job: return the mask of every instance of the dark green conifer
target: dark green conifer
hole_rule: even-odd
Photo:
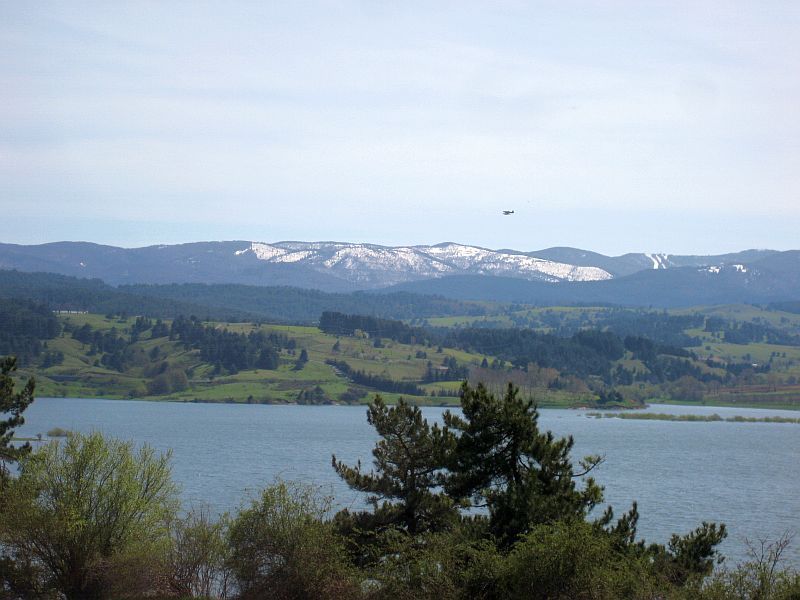
[[[24,388],[18,392],[14,392],[14,382],[11,375],[16,369],[16,357],[7,357],[0,360],[0,415],[6,415],[5,420],[0,420],[0,481],[8,475],[7,463],[15,462],[30,451],[30,444],[12,445],[11,441],[14,433],[14,429],[24,424],[23,411],[32,403],[34,396],[35,383],[33,378],[29,378]]]
[[[561,520],[584,519],[589,511],[602,500],[602,488],[589,476],[580,487],[577,481],[600,463],[600,457],[588,457],[581,462],[580,473],[574,469],[570,455],[573,445],[573,438],[555,438],[551,432],[541,432],[538,427],[538,412],[532,400],[523,399],[517,389],[510,383],[504,396],[499,398],[492,394],[480,383],[474,388],[464,382],[461,392],[462,417],[449,412],[445,413],[445,423],[458,438],[449,465],[451,473],[446,482],[446,490],[456,499],[471,498],[475,505],[488,507],[491,531],[502,545],[510,545],[535,525]]]
[[[401,398],[396,406],[390,408],[377,395],[368,410],[368,420],[381,438],[373,449],[374,471],[365,474],[360,464],[351,467],[332,457],[333,468],[351,488],[369,494],[368,501],[373,507],[373,512],[355,514],[360,526],[366,529],[377,530],[393,526],[412,534],[444,530],[457,519],[457,512],[453,502],[440,491],[446,477],[444,470],[448,450],[451,446],[451,436],[437,425],[430,426],[423,417],[419,408],[408,404]]]

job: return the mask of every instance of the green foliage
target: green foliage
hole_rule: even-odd
[[[590,471],[601,461],[598,457],[586,457],[581,473],[575,473],[570,454],[574,443],[571,437],[556,439],[551,432],[541,432],[538,427],[538,413],[532,400],[524,400],[510,383],[504,396],[499,398],[492,394],[481,384],[474,388],[465,383],[462,387],[461,397],[462,417],[449,412],[445,414],[445,424],[456,433],[457,441],[448,465],[451,473],[446,482],[446,489],[454,498],[471,498],[475,504],[488,507],[491,532],[507,547],[536,525],[560,520],[583,519],[602,499],[602,490],[591,477],[587,477],[582,488],[575,481]]]
[[[389,527],[398,527],[413,535],[425,531],[439,531],[451,525],[456,517],[455,505],[440,489],[445,480],[446,455],[450,444],[450,436],[437,425],[431,427],[423,417],[419,408],[410,405],[401,399],[395,407],[389,407],[377,395],[367,411],[368,422],[374,427],[380,438],[372,452],[375,471],[364,473],[360,464],[350,467],[332,457],[333,467],[350,487],[369,494],[368,501],[373,507],[372,513],[359,513],[355,515],[356,526],[370,530],[378,530]]]
[[[52,339],[60,333],[61,327],[57,319],[47,306],[26,300],[6,299],[0,299],[0,355],[16,355],[21,365],[25,365],[31,362],[33,357],[39,356],[43,348],[42,341]]]
[[[356,586],[351,568],[346,562],[343,544],[326,518],[330,510],[330,499],[321,497],[316,489],[280,482],[265,489],[260,497],[240,512],[231,524],[228,539],[230,549],[229,566],[232,578],[243,599],[307,600],[342,599],[355,596]]]
[[[352,368],[347,362],[339,360],[329,359],[324,362],[339,371],[356,384],[367,386],[382,391],[389,392],[402,393],[412,395],[425,395],[424,391],[413,382],[396,380],[385,377],[372,374]]]
[[[278,365],[278,349],[288,344],[288,338],[274,334],[268,335],[261,331],[252,331],[248,334],[240,333],[204,324],[194,317],[188,318],[178,317],[172,323],[170,330],[170,339],[180,340],[186,348],[199,349],[201,360],[213,364],[217,373],[224,369],[232,374],[245,369],[275,369]]]
[[[614,600],[622,598],[654,598],[655,585],[649,572],[649,564],[646,559],[633,556],[616,546],[614,538],[583,521],[573,520],[537,525],[514,546],[508,556],[502,580],[503,598],[533,600],[567,600],[578,598],[597,600]]]
[[[167,554],[168,570],[170,574],[170,589],[181,596],[196,598],[226,597],[229,588],[228,583],[229,576],[228,563],[230,554],[226,539],[229,523],[228,515],[223,515],[219,520],[213,521],[205,510],[192,510],[185,516],[170,523],[170,535],[171,541]]]
[[[368,420],[380,437],[374,449],[374,471],[363,474],[360,464],[353,468],[333,459],[333,466],[351,488],[368,493],[372,510],[353,514],[346,510],[336,516],[337,527],[349,539],[351,555],[379,582],[372,594],[377,598],[593,598],[602,599],[653,597],[657,590],[680,589],[709,574],[717,558],[716,548],[726,535],[725,527],[706,523],[686,536],[673,536],[668,547],[636,541],[637,504],[612,525],[613,512],[609,507],[599,520],[589,521],[590,512],[602,499],[602,490],[587,474],[601,462],[599,457],[585,457],[576,471],[571,458],[572,438],[559,438],[538,429],[538,413],[532,401],[523,399],[513,384],[498,398],[481,385],[474,388],[465,383],[461,391],[462,416],[445,413],[445,428],[428,425],[418,409],[402,402],[390,409],[377,396],[368,412]],[[487,507],[489,516],[457,513],[465,507]]]
[[[311,389],[305,389],[300,391],[297,396],[296,403],[302,405],[312,405],[331,404],[332,402],[323,389],[318,385]]]
[[[720,569],[708,578],[696,580],[687,585],[680,595],[681,600],[797,600],[800,596],[800,573],[795,569],[782,567],[783,556],[794,536],[787,531],[775,541],[762,539],[755,543],[747,541],[749,559],[733,569]]]
[[[409,600],[428,599],[443,600],[464,598],[483,599],[503,598],[500,586],[502,579],[505,559],[491,542],[467,540],[459,531],[427,533],[412,538],[396,530],[389,530],[383,534],[379,547],[384,551],[380,561],[373,561],[373,567],[366,571],[374,587],[368,596],[369,600]]]
[[[5,357],[0,360],[0,416],[6,417],[0,423],[0,486],[9,474],[7,464],[16,461],[28,454],[31,448],[29,444],[19,445],[13,445],[11,441],[14,433],[14,429],[24,424],[23,411],[33,402],[35,385],[33,378],[29,379],[23,389],[17,392],[14,391],[14,382],[12,375],[16,369],[16,357]]]
[[[7,484],[2,497],[3,509],[0,513],[0,539],[5,557],[28,570],[30,587],[56,590],[68,599],[92,600],[110,597],[122,588],[132,590],[140,586],[149,589],[153,582],[144,580],[158,572],[159,566],[153,562],[160,556],[168,540],[167,522],[177,510],[176,489],[170,478],[169,455],[157,455],[148,446],[134,452],[132,443],[105,440],[98,432],[87,436],[72,433],[62,442],[52,442],[21,460],[19,477]]]
[[[67,437],[71,432],[67,430],[60,427],[55,427],[48,430],[46,435],[51,438]]]
[[[704,522],[699,527],[683,537],[673,533],[666,549],[662,546],[652,545],[649,550],[654,557],[655,568],[672,583],[681,586],[692,580],[697,580],[712,573],[714,564],[723,560],[715,548],[727,537],[726,525]]]
[[[188,379],[184,370],[179,368],[170,368],[152,379],[147,385],[147,394],[152,396],[163,395],[167,395],[171,393],[186,390],[189,384]]]
[[[309,359],[308,354],[306,348],[302,349],[293,369],[297,371],[304,369],[303,368]]]
[[[319,321],[319,327],[323,332],[334,335],[354,335],[357,330],[367,334],[378,342],[382,338],[388,338],[398,342],[411,344],[426,341],[431,335],[422,328],[408,326],[400,321],[377,318],[373,316],[353,315],[327,311],[321,314]]]

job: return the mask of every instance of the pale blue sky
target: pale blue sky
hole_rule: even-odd
[[[634,251],[714,253],[752,247],[799,248],[800,239],[800,2],[347,2],[0,2],[0,241],[20,243],[83,240],[127,246],[223,239],[364,241],[392,245],[448,241],[525,250],[568,244],[610,254]],[[511,218],[499,215],[505,207],[517,210]]]

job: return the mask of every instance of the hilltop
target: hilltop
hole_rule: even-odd
[[[339,293],[358,291],[403,291],[471,300],[508,301],[542,304],[604,303],[645,306],[687,306],[708,303],[769,302],[797,300],[800,296],[800,251],[747,250],[723,255],[684,255],[633,253],[613,257],[575,248],[551,248],[535,251],[505,249],[495,250],[451,242],[421,246],[390,246],[345,242],[278,242],[226,241],[154,246],[128,249],[82,242],[61,242],[32,246],[0,244],[0,268],[31,272],[48,272],[83,278],[98,278],[113,286],[149,284],[231,284],[278,287],[294,287]]]

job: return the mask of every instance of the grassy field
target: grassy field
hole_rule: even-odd
[[[20,373],[21,377],[36,376],[38,396],[125,398],[201,402],[293,403],[302,392],[314,391],[328,402],[369,402],[377,392],[389,403],[396,402],[401,395],[382,392],[354,384],[325,362],[330,359],[347,362],[353,369],[397,381],[415,382],[426,395],[403,395],[407,400],[420,405],[452,405],[458,403],[457,393],[462,381],[421,382],[429,364],[439,366],[445,359],[455,358],[459,363],[470,367],[479,365],[486,357],[490,362],[494,357],[468,353],[460,350],[399,343],[384,338],[378,348],[373,339],[327,335],[314,327],[243,323],[215,323],[210,325],[245,334],[258,330],[286,335],[295,341],[297,349],[281,351],[279,368],[272,370],[250,370],[228,375],[214,375],[212,366],[201,362],[198,351],[185,349],[182,344],[164,337],[150,340],[148,332],[131,346],[133,357],[132,364],[122,372],[103,366],[98,355],[90,355],[90,348],[66,334],[47,342],[47,350],[63,352],[64,360],[60,365]],[[166,395],[152,396],[147,394],[148,372],[154,362],[150,357],[156,348],[159,360],[187,372],[189,379],[188,389]],[[99,331],[115,330],[122,335],[128,335],[135,319],[110,318],[94,314],[73,314],[60,317],[77,328],[87,324]],[[576,403],[587,404],[587,398],[556,391],[538,394],[537,403],[550,406],[568,406]],[[295,368],[297,356],[303,348],[307,351],[309,361],[299,371]]]
[[[186,350],[182,344],[164,337],[151,339],[149,331],[131,346],[133,354],[123,373],[102,364],[99,355],[91,355],[89,347],[66,334],[47,342],[47,350],[64,353],[61,365],[20,373],[36,375],[38,396],[93,397],[208,402],[291,403],[312,392],[317,401],[332,402],[367,403],[378,390],[355,384],[325,362],[329,360],[345,361],[351,368],[373,376],[417,385],[425,395],[403,396],[417,404],[456,404],[460,381],[422,382],[429,365],[436,370],[448,358],[470,368],[495,358],[454,349],[399,343],[384,338],[378,345],[372,338],[327,335],[315,327],[245,323],[214,323],[210,325],[245,334],[258,330],[287,336],[295,342],[295,350],[281,350],[279,367],[274,370],[250,370],[228,375],[214,372],[212,365],[201,362],[198,350]],[[786,384],[786,378],[800,379],[800,347],[760,343],[734,344],[721,341],[718,336],[699,328],[686,330],[686,334],[703,340],[701,345],[690,348],[701,360],[696,363],[702,372],[723,374],[723,370],[705,362],[709,357],[713,361],[752,362],[755,366],[771,362],[771,373],[750,384],[705,394],[702,405],[800,408],[800,385]],[[513,327],[531,326],[545,332],[563,325],[588,327],[610,309],[601,307],[526,308],[503,315],[451,317],[427,320],[430,325],[454,327],[475,325]],[[730,320],[767,324],[789,332],[800,331],[800,315],[765,310],[755,306],[736,305],[675,310],[669,314],[705,314]],[[155,362],[164,362],[188,375],[188,387],[181,391],[159,396],[147,395]],[[58,317],[76,328],[87,324],[97,331],[115,330],[121,335],[129,335],[135,318],[111,318],[96,314],[71,314]],[[537,388],[529,392],[540,406],[593,406],[594,394]],[[646,365],[627,354],[617,363],[631,371],[647,373]],[[662,392],[655,388],[646,397],[640,392],[634,396],[647,401],[658,401]],[[309,360],[299,371],[295,369],[298,354],[305,349]],[[396,402],[400,394],[380,393],[388,402]],[[682,402],[673,398],[666,402]]]

